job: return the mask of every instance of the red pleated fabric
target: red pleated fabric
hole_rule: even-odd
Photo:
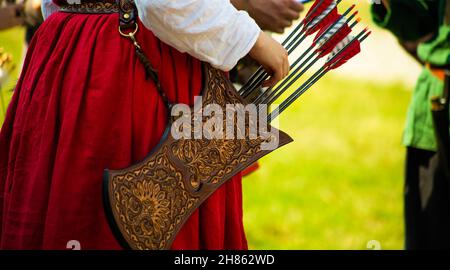
[[[136,57],[132,43],[118,34],[118,14],[92,15],[56,13],[45,21],[31,43],[21,75],[0,134],[0,249],[66,249],[67,243],[72,240],[80,241],[81,249],[121,249],[109,227],[102,204],[102,175],[104,168],[121,169],[143,159],[159,141],[166,125],[166,109],[152,82],[146,81],[143,67]],[[172,249],[246,249],[247,245],[242,222],[242,201],[241,176],[236,176],[216,192],[192,215],[175,240]],[[160,41],[141,24],[137,37],[152,64],[159,72],[162,86],[171,101],[191,104],[195,95],[201,92],[201,63],[189,56],[181,53]]]

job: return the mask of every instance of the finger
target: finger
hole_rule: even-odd
[[[275,85],[272,78],[269,79],[263,82],[262,87],[273,87]]]
[[[290,71],[290,64],[288,59],[286,58],[285,64],[286,66],[286,72],[284,78],[288,76]]]
[[[295,0],[291,0],[289,6],[291,9],[297,12],[302,12],[304,9],[304,5],[300,3],[299,3]]]
[[[270,87],[274,84],[273,80],[274,82],[274,76],[275,72],[268,68],[265,68],[266,72],[270,75],[269,79],[265,80],[262,84],[263,87]]]
[[[284,69],[284,67],[279,67],[279,69],[276,73],[275,72],[273,77],[274,85],[278,83],[283,77]]]
[[[284,59],[280,64],[280,65],[279,69],[280,67],[279,77],[278,81],[282,79],[282,77],[283,79],[286,72],[286,67]]]
[[[287,28],[291,27],[292,26],[292,22],[287,20],[280,20],[280,21],[275,24],[277,25],[274,25],[274,29],[276,33],[281,34],[283,34]]]
[[[280,70],[277,71],[273,73],[273,75],[267,80],[263,83],[263,86],[266,87],[271,87],[275,86],[280,79],[281,75],[281,66],[280,68],[279,66]]]
[[[280,34],[283,34],[284,32],[284,28],[286,27],[282,26],[274,26],[273,28],[273,32]]]
[[[264,82],[262,86],[265,87],[274,87],[277,83],[280,80],[275,79],[277,78],[273,76],[271,77],[267,80]]]
[[[283,20],[280,22],[280,26],[284,28],[284,29],[292,26],[292,21],[290,20]]]
[[[289,68],[286,64],[286,61],[283,61],[283,73],[281,75],[280,80],[284,79],[286,76],[288,72]]]
[[[287,10],[284,15],[284,18],[291,21],[294,20],[298,20],[300,17],[300,13],[292,10]]]
[[[282,72],[280,80],[284,79],[287,75],[289,72],[289,64],[287,58],[284,58],[282,64],[281,63]]]

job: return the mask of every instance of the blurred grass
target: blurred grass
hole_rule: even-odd
[[[0,123],[2,123],[5,115],[6,108],[4,108],[8,103],[11,97],[13,89],[19,75],[21,66],[24,38],[25,33],[24,28],[20,27],[16,27],[8,30],[0,31],[0,48],[3,47],[6,52],[11,54],[13,58],[16,68],[12,73],[8,81],[0,90],[0,94],[4,100],[5,104],[0,104]]]
[[[305,94],[286,114],[281,116],[280,128],[294,138],[294,142],[262,159],[260,170],[243,179],[244,193],[244,220],[250,249],[366,249],[369,240],[379,240],[382,249],[403,249],[403,227],[402,198],[404,149],[401,145],[401,138],[407,106],[410,98],[410,89],[401,83],[380,83],[365,77],[352,79],[329,74]],[[375,27],[370,17],[368,1],[357,1],[356,5],[364,25]],[[339,7],[341,13],[354,2],[344,0]]]
[[[383,85],[334,77],[330,76],[316,85],[299,100],[286,114],[281,116],[280,127],[294,138],[295,142],[265,157],[261,162],[261,169],[244,179],[244,219],[250,248],[263,249],[365,249],[368,240],[378,240],[384,249],[401,249],[403,244],[402,201],[402,175],[404,150],[401,145],[400,140],[405,113],[410,93],[401,85]]]

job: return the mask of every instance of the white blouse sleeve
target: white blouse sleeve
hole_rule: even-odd
[[[222,70],[227,71],[231,69],[236,65],[237,61],[246,55],[255,44],[261,30],[252,18],[246,12],[236,10],[232,5],[229,0],[135,0],[138,10],[139,16],[144,25],[152,31],[161,40],[182,52],[185,52]]]
[[[58,11],[59,9],[59,7],[50,0],[42,0],[41,9],[43,16],[44,19],[46,19],[52,14]]]
[[[239,60],[247,54],[256,42],[261,30],[252,18],[244,11],[237,11],[228,0],[135,0],[140,18],[144,25],[163,41],[182,52],[185,52],[222,70],[227,71],[233,68]],[[50,0],[42,0],[42,11],[45,19],[60,9]]]

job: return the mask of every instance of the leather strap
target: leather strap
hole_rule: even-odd
[[[163,100],[168,110],[169,111],[172,106],[167,97],[161,86],[157,70],[153,68],[150,61],[138,43],[135,36],[138,30],[138,22],[137,24],[138,16],[137,8],[134,1],[135,0],[116,0],[119,7],[119,31],[122,36],[130,38],[133,43],[135,47],[136,54],[139,60],[143,65],[145,70],[147,79],[150,79],[154,81],[157,90],[160,96]],[[131,29],[128,34],[124,34],[124,29]]]
[[[135,23],[137,22],[138,14],[136,6],[134,0],[116,0],[119,8],[119,25],[123,28],[130,28],[134,27]]]
[[[95,14],[105,14],[118,13],[119,9],[117,3],[113,0],[108,1],[106,0],[102,1],[80,0],[75,3],[71,4],[72,3],[67,3],[59,5],[59,11],[69,13]]]
[[[96,14],[102,14],[119,13],[119,31],[122,36],[129,39],[135,47],[136,55],[143,66],[146,74],[146,78],[154,81],[158,93],[163,100],[169,111],[172,105],[169,101],[161,86],[159,79],[157,70],[152,67],[151,63],[139,44],[136,38],[136,35],[139,29],[137,8],[135,4],[134,0],[74,0],[60,6],[60,10],[64,12],[73,13]]]

